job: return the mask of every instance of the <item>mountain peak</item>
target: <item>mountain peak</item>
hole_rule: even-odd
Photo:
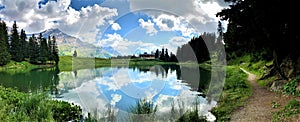
[[[57,28],[52,28],[48,29],[42,32],[62,32]]]
[[[51,28],[41,32],[43,37],[46,38],[47,38],[50,36],[54,36],[56,37],[56,41],[58,45],[58,47],[60,51],[60,55],[72,55],[73,51],[73,49],[76,49],[79,54],[79,56],[91,56],[96,57],[107,58],[120,54],[111,47],[98,48],[94,45],[82,41],[78,38],[74,37],[63,32],[60,29],[56,28]],[[40,33],[35,33],[36,36],[36,34],[38,35]],[[31,36],[32,34],[28,35],[26,36]]]
[[[60,29],[56,28],[51,28],[46,30],[42,32],[41,32],[43,36],[44,38],[45,36],[45,38],[49,36],[53,36],[53,35],[57,37],[70,38],[75,38],[61,31]]]
[[[52,28],[45,30],[40,33],[46,34],[44,33],[50,33],[48,34],[52,33],[50,34],[55,33],[62,33],[62,31],[57,28]]]

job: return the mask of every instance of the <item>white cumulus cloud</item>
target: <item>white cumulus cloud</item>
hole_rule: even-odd
[[[118,94],[112,94],[111,97],[112,97],[111,104],[113,106],[115,106],[117,102],[119,102],[121,100],[122,96]]]
[[[117,30],[121,30],[121,28],[119,24],[118,23],[114,23],[111,25],[112,29],[112,30],[119,31]]]
[[[150,21],[152,20],[145,21],[142,19],[137,20],[139,21],[141,27],[145,29],[146,29],[146,33],[150,35],[151,36],[155,35],[155,33],[156,35],[158,31],[155,29],[154,25],[155,24]]]
[[[182,36],[189,37],[190,37],[194,36],[197,31],[198,30],[193,29],[190,24],[186,22],[183,17],[177,16],[179,17],[177,17],[173,15],[162,14],[160,15],[154,19],[154,21],[158,27],[159,27],[161,31],[176,31],[181,32]]]
[[[149,10],[148,14],[154,17],[154,18],[158,17],[163,14],[169,13],[169,15],[174,15],[182,17],[185,20],[202,33],[203,32],[216,32],[217,22],[218,18],[215,17],[216,12],[226,6],[228,6],[228,4],[220,0],[165,0],[161,1],[153,0],[129,0],[130,2],[130,8],[132,11]],[[157,12],[152,12],[155,11]]]
[[[118,15],[117,9],[112,9],[107,7],[103,7],[96,4],[91,6],[84,7],[79,10],[76,10],[69,6],[72,0],[65,0],[49,1],[44,5],[39,5],[40,0],[5,0],[0,3],[6,8],[0,9],[0,18],[7,22],[8,26],[12,26],[13,21],[17,21],[17,26],[18,24],[19,29],[25,29],[26,33],[35,33],[43,31],[47,29],[54,28],[59,28],[64,32],[70,35],[77,37],[86,42],[92,43],[96,41],[95,39],[100,30],[96,26],[101,26],[107,24],[109,20]]]
[[[129,40],[116,33],[112,34],[106,34],[105,37],[107,38],[98,41],[98,46],[110,46],[112,47],[122,55],[132,55],[136,50],[140,48],[145,49],[149,49],[149,51],[154,47],[158,47],[154,45],[156,44],[150,43],[145,43],[141,41],[135,41]],[[148,48],[152,48],[150,49]]]

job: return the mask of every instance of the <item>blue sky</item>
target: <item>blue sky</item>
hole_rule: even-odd
[[[132,54],[138,50],[146,51],[149,52],[162,47],[168,48],[170,51],[175,52],[178,46],[188,42],[191,37],[199,35],[204,32],[216,32],[218,18],[215,17],[215,13],[228,6],[221,0],[165,0],[163,1],[149,0],[67,0],[0,0],[0,18],[6,22],[9,27],[16,20],[20,29],[25,29],[26,33],[37,33],[52,28],[57,28],[68,34],[76,37],[87,43],[93,44],[97,46],[111,46],[120,53],[124,55]]]

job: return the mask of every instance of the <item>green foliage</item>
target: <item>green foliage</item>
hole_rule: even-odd
[[[159,57],[159,50],[157,49],[155,53],[155,59],[158,59]]]
[[[87,118],[86,116],[84,120],[86,122],[100,122],[98,121],[103,122],[115,122],[117,121],[116,112],[114,111],[114,107],[111,105],[106,105],[107,109],[102,115],[103,116],[99,116],[99,112],[98,114],[97,110],[94,110],[93,114],[89,113],[88,114]]]
[[[272,101],[271,105],[272,103],[272,108],[277,108],[281,106],[280,104],[274,101]]]
[[[296,15],[290,14],[285,14],[295,10],[293,8],[299,6],[300,2],[296,1],[291,4],[287,3],[283,0],[279,0],[275,2],[268,0],[224,0],[232,4],[227,8],[224,9],[216,15],[222,19],[220,20],[228,20],[227,31],[224,35],[224,41],[226,45],[226,50],[228,59],[230,59],[242,56],[245,54],[252,54],[251,62],[261,61],[262,59],[267,60],[274,59],[274,66],[277,73],[279,73],[280,77],[286,80],[289,79],[283,71],[281,63],[282,64],[288,60],[284,59],[290,59],[294,62],[296,62],[300,55],[298,46],[300,33],[297,31],[300,27],[300,23],[292,18]]]
[[[300,77],[298,77],[290,81],[283,86],[283,93],[285,94],[289,94],[297,96],[300,96],[300,90],[298,90],[296,89],[298,85],[300,82]]]
[[[238,68],[240,67],[234,66],[229,66],[227,67],[226,76],[226,81],[219,101],[218,102],[218,106],[212,110],[212,112],[216,117],[218,122],[219,121],[228,121],[230,120],[230,116],[233,111],[239,107],[244,105],[247,99],[251,94],[251,89],[250,84],[246,81],[247,75]]]
[[[38,68],[40,68],[36,65],[31,64],[28,62],[24,61],[20,62],[10,61],[9,63],[2,67],[0,67],[0,71],[3,72],[11,74],[20,73],[26,73],[33,69]]]
[[[192,122],[190,121],[195,122],[206,122],[208,121],[204,118],[206,117],[199,117],[198,112],[197,110],[190,110],[192,111],[187,111],[184,115],[179,118],[176,122]]]
[[[187,62],[189,61],[196,62],[200,63],[206,61],[210,59],[208,50],[206,42],[210,42],[208,41],[204,41],[203,37],[201,37],[206,35],[201,35],[201,36],[194,38],[190,39],[192,40],[188,42],[188,43],[181,46],[177,48],[176,56],[177,56],[179,62]],[[212,37],[214,37],[213,35]],[[210,45],[209,43],[208,45]]]
[[[161,52],[160,50],[159,52],[158,48],[155,53],[155,59],[157,60],[158,59],[165,62],[178,62],[175,55],[171,52],[169,56],[169,53],[167,48],[164,49],[163,47]]]
[[[51,49],[51,54],[49,55],[51,55],[53,60],[55,61],[56,65],[58,65],[60,60],[59,61],[59,56],[58,52],[59,54],[58,46],[57,45],[55,36],[53,36],[51,42],[51,47],[50,51]]]
[[[47,102],[46,97],[44,94],[36,94],[32,95],[28,95],[22,99],[20,101],[19,99],[19,104],[15,105],[17,106],[17,109],[14,111],[21,112],[24,114],[28,116],[30,120],[38,121],[47,120],[52,120],[51,109],[48,109],[51,107],[49,103]]]
[[[29,38],[29,45],[28,50],[30,61],[30,63],[36,63],[38,62],[37,58],[39,57],[39,46],[36,38],[34,34],[33,33],[32,37]]]
[[[9,52],[8,38],[7,29],[5,22],[1,21],[0,24],[0,66],[6,65],[8,62],[9,64],[9,62],[11,58],[11,56]]]
[[[165,53],[164,48],[163,48],[160,54],[159,59],[163,61],[167,60],[165,58]]]
[[[197,122],[207,122],[206,118],[203,116],[199,116],[198,112],[199,102],[197,99],[197,97],[196,97],[194,105],[192,109],[193,110],[189,110],[181,116],[180,117],[177,121],[176,119],[176,122],[192,122],[190,121]]]
[[[26,40],[27,38],[25,31],[25,30],[21,29],[21,32],[19,36],[17,24],[15,20],[11,31],[10,40],[8,40],[7,28],[5,22],[1,21],[0,24],[0,66],[6,65],[11,60],[18,62],[24,61],[25,59],[29,58],[29,62],[31,63],[38,64],[43,63],[41,64],[46,64],[48,60],[52,61],[53,60],[57,65],[59,61],[58,50],[54,35],[50,41],[50,37],[48,42],[48,44],[46,39],[42,37],[42,36],[41,32],[38,38],[35,38],[35,37],[34,33],[29,39],[29,41]]]
[[[20,43],[21,47],[20,47],[22,55],[23,55],[23,58],[29,58],[28,49],[29,43],[26,41],[27,37],[25,31],[26,30],[21,29],[20,36]]]
[[[82,111],[80,107],[75,105],[70,105],[69,103],[55,100],[51,100],[51,98],[45,93],[36,93],[32,94],[22,93],[10,88],[5,88],[1,86],[0,87],[0,120],[7,121],[68,121],[75,120],[79,121],[81,118],[81,113]]]
[[[68,120],[80,121],[80,120],[82,117],[82,108],[81,110],[80,106],[68,103],[69,102],[62,101],[52,100],[54,101],[50,101],[52,106],[50,107],[52,107],[53,117],[56,121],[70,121]]]
[[[292,99],[283,109],[278,111],[273,114],[273,120],[271,121],[277,122],[288,121],[288,119],[294,115],[300,114],[300,101],[295,100],[297,99]]]
[[[41,61],[42,64],[46,64],[46,62],[48,59],[49,55],[47,42],[45,38],[42,38],[40,44],[41,42],[40,47],[40,55],[38,59],[40,61]]]
[[[157,111],[157,105],[154,105],[154,103],[145,99],[141,99],[137,101],[135,106],[131,106],[129,109],[129,110],[133,115],[130,116],[130,120],[133,121],[154,121],[155,114]]]
[[[88,113],[88,115],[85,119],[85,122],[97,122],[98,120],[97,116],[92,116],[91,113]],[[108,122],[112,122],[114,121],[110,121]]]
[[[271,65],[273,62],[270,60],[260,59],[259,61],[258,59],[254,61],[253,59],[253,57],[254,59],[253,54],[245,54],[241,56],[237,58],[237,57],[230,60],[228,62],[229,65],[237,65],[256,75],[260,77],[264,74],[265,71],[263,67],[265,67],[265,65]]]
[[[12,60],[19,62],[23,60],[24,56],[23,57],[22,46],[20,39],[17,27],[16,21],[14,21],[14,23],[12,27],[10,38],[10,52]]]
[[[10,62],[11,57],[10,53],[6,51],[1,51],[3,50],[0,46],[0,66],[6,65],[6,64]]]

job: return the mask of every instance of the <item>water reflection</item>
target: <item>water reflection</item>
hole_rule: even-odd
[[[200,114],[207,114],[210,109],[217,103],[209,100],[211,99],[205,95],[210,83],[211,73],[209,70],[205,70],[198,67],[174,65],[158,65],[154,66],[133,66],[105,67],[93,69],[88,69],[76,70],[68,72],[60,72],[58,66],[50,69],[39,69],[24,73],[0,73],[1,80],[0,84],[6,87],[15,87],[19,90],[25,92],[29,92],[48,89],[51,95],[56,99],[68,101],[81,105],[84,111],[89,112],[98,111],[96,112],[104,116],[107,111],[112,109],[116,114],[118,120],[125,119],[128,115],[129,106],[134,106],[139,99],[145,98],[154,102],[154,104],[158,106],[158,118],[161,120],[167,120],[171,117],[172,103],[174,108],[180,110],[178,117],[179,117],[193,106],[196,95],[200,104],[198,109]]]
[[[58,75],[59,73],[60,72],[58,67],[52,67],[54,68],[42,69],[35,69],[29,72],[16,72],[18,73],[12,72],[0,72],[0,79],[1,77],[0,83],[2,86],[7,87],[15,88],[20,91],[25,92],[32,92],[44,90],[49,88],[53,91],[50,92],[53,93],[53,94],[59,90],[55,88],[59,85],[59,82],[60,80]]]
[[[204,94],[210,82],[210,71],[205,70],[198,67],[190,67],[175,65],[158,65],[156,66],[128,67],[108,67],[92,69],[79,70],[75,72],[64,72],[60,73],[60,88],[66,89],[70,92],[64,94],[62,99],[80,104],[83,108],[83,110],[91,112],[96,111],[101,114],[107,110],[107,106],[112,106],[117,114],[117,119],[124,119],[124,116],[128,115],[129,107],[135,105],[137,100],[145,98],[152,101],[159,106],[158,115],[164,115],[159,117],[161,119],[167,119],[165,115],[170,113],[171,109],[171,104],[175,102],[176,104],[175,108],[180,109],[179,103],[184,103],[184,111],[191,109],[191,108],[195,102],[195,97],[198,96],[197,99],[200,103],[199,109],[201,114],[206,114],[216,103],[207,99]]]

